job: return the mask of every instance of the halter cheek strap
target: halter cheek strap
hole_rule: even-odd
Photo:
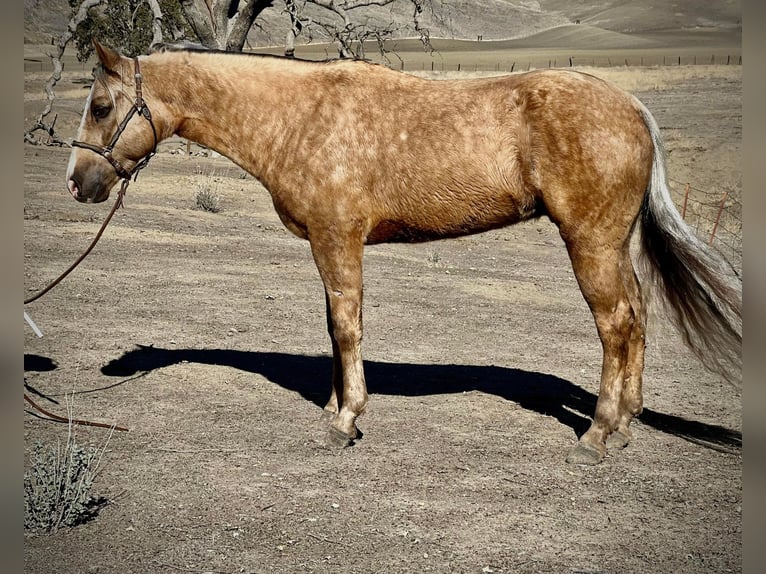
[[[95,152],[107,160],[112,166],[119,177],[128,181],[135,174],[146,166],[151,158],[156,154],[158,142],[157,132],[153,122],[149,108],[143,98],[142,89],[142,83],[143,77],[140,71],[139,61],[137,56],[134,60],[135,74],[135,87],[136,95],[135,100],[130,110],[118,126],[116,131],[107,146],[100,146],[81,141],[73,140],[71,145]],[[122,165],[112,154],[114,147],[132,118],[137,112],[148,121],[153,133],[154,142],[152,150],[129,170]]]

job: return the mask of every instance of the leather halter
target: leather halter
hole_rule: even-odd
[[[158,142],[157,133],[148,107],[142,96],[142,81],[143,77],[140,71],[139,61],[138,57],[134,58],[135,67],[135,86],[136,96],[132,107],[119,125],[110,142],[105,146],[100,146],[81,141],[73,140],[71,146],[87,149],[98,154],[107,160],[113,167],[120,178],[128,180],[135,174],[146,166],[149,160],[156,154]],[[124,167],[112,154],[114,147],[130,121],[137,112],[148,121],[153,133],[154,143],[152,150],[130,170]]]

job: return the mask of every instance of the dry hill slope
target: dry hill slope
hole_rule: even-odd
[[[656,31],[669,29],[712,28],[741,28],[741,17],[742,13],[741,0],[718,0],[714,3],[703,0],[676,0],[672,2],[651,2],[647,0],[604,0],[582,1],[558,0],[540,0],[538,3],[542,12],[559,14],[574,22],[578,20],[582,23],[610,30],[631,33]]]
[[[484,40],[498,40],[525,37],[547,29],[578,21],[602,29],[626,33],[646,33],[666,30],[711,29],[741,29],[741,0],[720,0],[716,2],[705,2],[701,0],[678,0],[672,3],[659,3],[648,0],[621,1],[617,0],[475,0],[452,0],[434,3],[439,13],[424,15],[424,22],[430,29],[432,37],[475,40],[481,34]],[[25,43],[49,43],[52,36],[64,32],[69,16],[68,0],[24,0],[25,20],[24,25]],[[285,37],[287,22],[281,8],[281,0],[275,0],[274,7],[267,10],[259,21],[262,30],[253,30],[249,38],[252,45],[281,44]],[[411,18],[412,6],[403,0],[392,7],[371,7],[363,12],[363,17],[373,23],[384,25],[393,21],[404,24]],[[413,31],[403,28],[401,35],[411,35]]]

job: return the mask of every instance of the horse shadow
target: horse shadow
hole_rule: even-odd
[[[35,354],[30,354],[24,353],[24,372],[45,372],[52,371],[58,368],[57,363],[53,360],[51,358]]]
[[[41,355],[24,353],[24,389],[29,392],[38,396],[44,398],[57,405],[60,403],[57,400],[50,396],[42,393],[30,385],[27,381],[26,373],[31,372],[48,372],[56,370],[58,367],[57,363],[52,359]]]
[[[554,417],[561,423],[571,428],[579,438],[589,427],[596,404],[597,396],[562,378],[549,374],[506,367],[475,365],[394,363],[365,360],[365,373],[369,393],[412,397],[478,391],[498,396],[537,413]],[[328,396],[332,364],[331,357],[282,353],[213,349],[170,349],[139,345],[102,367],[101,371],[105,376],[133,378],[160,368],[184,362],[226,366],[261,375],[284,388],[298,393],[307,400],[323,408]],[[716,450],[733,453],[741,450],[742,438],[741,432],[721,426],[697,421],[645,408],[638,421],[655,429]]]

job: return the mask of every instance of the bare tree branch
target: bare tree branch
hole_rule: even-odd
[[[287,11],[291,19],[292,28],[287,36],[286,47],[286,54],[291,55],[294,51],[294,43],[300,33],[310,33],[312,26],[319,29],[336,45],[340,58],[365,58],[365,41],[374,40],[381,55],[388,60],[386,42],[399,32],[408,28],[414,30],[426,48],[430,48],[430,37],[427,29],[422,26],[421,16],[427,7],[433,12],[432,0],[305,0],[301,2],[285,0]],[[367,24],[357,13],[363,14],[365,10],[371,7],[383,7],[410,2],[413,8],[410,23],[397,25],[393,20],[385,26]],[[310,18],[303,15],[306,4],[310,4],[326,12],[327,18]]]
[[[385,53],[385,42],[405,27],[394,24],[394,19],[387,25],[370,25],[364,17],[365,10],[374,7],[384,7],[410,3],[413,7],[412,17],[406,27],[417,33],[425,45],[429,45],[428,31],[421,24],[421,15],[426,7],[432,7],[432,0],[281,0],[282,11],[289,20],[289,27],[285,37],[285,55],[294,55],[296,41],[301,35],[311,41],[314,29],[337,46],[339,57],[358,58],[364,56],[364,40],[375,41],[381,54]],[[264,10],[274,5],[274,0],[178,0],[187,20],[200,42],[208,48],[231,51],[242,51],[250,31],[256,25],[256,20]],[[314,10],[307,10],[309,4]]]
[[[294,57],[295,47],[295,41],[305,28],[309,36],[308,41],[311,41],[311,36],[310,27],[312,23],[311,18],[302,19],[301,14],[302,8],[305,7],[305,0],[300,1],[300,8],[295,0],[284,0],[285,6],[285,10],[290,20],[290,26],[285,41],[285,56],[290,57]]]
[[[56,119],[55,115],[51,124],[46,124],[45,119],[51,112],[55,95],[54,86],[60,81],[63,68],[62,57],[68,44],[76,33],[78,25],[87,19],[89,10],[105,2],[107,0],[83,0],[75,14],[69,22],[66,31],[59,37],[54,54],[48,54],[52,61],[53,71],[44,87],[47,99],[46,106],[37,119],[33,127],[25,131],[23,141],[36,144],[45,143],[49,145],[66,145],[64,141],[57,137],[54,128]],[[35,131],[44,131],[48,136],[46,141],[42,141],[33,135]]]

